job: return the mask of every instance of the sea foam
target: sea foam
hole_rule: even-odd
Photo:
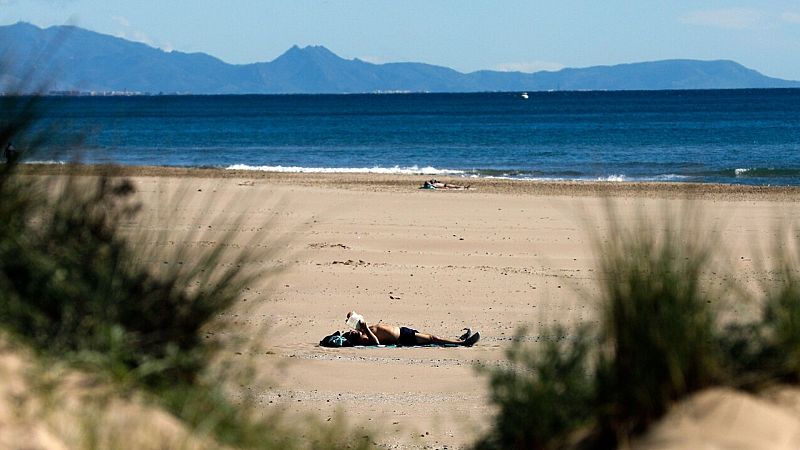
[[[65,165],[68,163],[64,161],[54,160],[30,160],[28,161],[24,161],[21,163],[26,164],[51,165]]]
[[[597,181],[598,181],[621,182],[626,181],[626,176],[621,174],[617,174],[619,175],[610,175],[606,177],[598,177]]]
[[[421,168],[417,166],[403,167],[396,166],[389,168],[384,167],[360,168],[320,168],[293,166],[253,166],[245,164],[235,164],[225,168],[229,170],[244,170],[293,173],[364,173],[387,174],[432,175],[458,175],[466,173],[462,170],[439,169],[429,166]]]

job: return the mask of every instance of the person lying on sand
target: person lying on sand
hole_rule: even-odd
[[[434,335],[420,332],[412,328],[382,323],[369,326],[363,318],[357,322],[356,330],[351,330],[343,333],[337,332],[323,339],[319,344],[325,346],[381,345],[411,346],[432,344],[447,345],[454,345],[471,347],[480,340],[480,332],[473,332],[467,327],[466,332],[457,339],[440,338]],[[346,315],[348,319],[355,313],[351,312]]]
[[[459,190],[470,189],[471,184],[466,186],[462,185],[441,182],[435,179],[430,179],[432,180],[425,181],[420,189],[461,189]]]

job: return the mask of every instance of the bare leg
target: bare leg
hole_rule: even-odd
[[[440,338],[436,336],[429,334],[416,332],[415,334],[416,344],[446,344],[463,345],[463,341],[455,339],[450,339]]]

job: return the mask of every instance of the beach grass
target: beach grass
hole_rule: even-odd
[[[800,238],[800,229],[794,229],[790,231],[775,233],[780,237],[774,248],[773,253],[779,261],[777,272],[779,283],[764,287],[766,298],[760,325],[764,328],[761,332],[765,341],[761,364],[772,368],[778,378],[793,383],[800,383]]]
[[[773,233],[776,239],[767,259],[774,261],[774,266],[762,268],[770,275],[769,279],[762,281],[760,290],[764,298],[750,299],[760,305],[760,315],[754,320],[728,324],[723,335],[722,348],[726,355],[727,371],[737,387],[755,392],[776,383],[800,384],[800,246],[800,228],[782,228]]]
[[[474,444],[476,449],[541,448],[566,448],[580,440],[592,422],[596,386],[590,372],[590,354],[594,343],[588,328],[581,328],[573,335],[560,326],[547,331],[542,338],[544,342],[536,353],[523,344],[521,338],[526,333],[524,329],[518,330],[516,338],[506,352],[508,366],[499,369],[480,365],[480,370],[488,375],[492,400],[499,408],[492,432]]]
[[[763,296],[742,297],[745,291],[731,282],[712,233],[699,232],[699,211],[688,209],[639,214],[632,224],[621,221],[611,203],[607,204],[609,234],[594,236],[595,251],[598,256],[600,328],[547,328],[543,334],[560,338],[535,345],[515,343],[508,353],[508,365],[479,369],[488,375],[493,401],[499,409],[492,429],[475,448],[625,448],[664,415],[677,402],[695,392],[716,385],[756,391],[778,383],[798,384],[800,350],[800,254],[797,250],[797,233],[775,233],[782,237],[770,255],[778,263],[775,280],[762,288]],[[730,300],[761,306],[761,315],[757,320],[722,323],[721,315]]]
[[[706,278],[712,268],[713,236],[700,232],[695,210],[687,209],[680,211],[664,211],[653,220],[650,215],[641,214],[633,227],[622,226],[609,204],[611,230],[606,237],[595,237],[595,253],[601,257],[598,269],[602,275],[601,288],[601,350],[598,355],[596,377],[599,406],[605,410],[600,427],[614,434],[616,440],[638,433],[663,415],[674,401],[711,384],[719,378],[720,355],[715,328],[716,308],[722,295]]]
[[[257,449],[300,448],[367,448],[371,442],[368,437],[356,439],[342,421],[324,423],[314,418],[290,422],[277,415],[264,416],[246,401],[233,402],[224,390],[225,376],[240,376],[246,368],[234,374],[210,369],[219,349],[219,342],[203,335],[207,328],[225,329],[229,324],[219,319],[238,299],[253,280],[277,276],[278,270],[259,270],[255,261],[275,249],[265,248],[258,255],[227,243],[234,238],[231,232],[209,250],[192,254],[192,263],[155,270],[149,262],[153,258],[122,229],[139,211],[134,183],[111,172],[92,177],[65,176],[33,179],[19,174],[18,160],[0,166],[0,307],[0,328],[16,344],[33,350],[43,361],[63,361],[83,372],[103,374],[99,379],[116,387],[115,395],[125,397],[136,392],[180,418],[189,428],[215,445]],[[37,96],[6,96],[0,130],[0,144],[4,145],[29,132],[23,156],[33,154],[47,136],[37,137],[30,132],[37,119]],[[93,448],[100,421],[84,424],[87,448]],[[48,388],[38,392],[46,398]],[[125,442],[119,442],[119,448],[128,448]],[[140,242],[148,237],[136,235]]]

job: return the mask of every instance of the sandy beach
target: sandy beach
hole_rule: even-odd
[[[341,410],[350,423],[376,428],[375,442],[387,448],[460,448],[472,442],[492,421],[486,378],[476,372],[475,364],[503,364],[504,351],[520,327],[528,327],[521,337],[535,346],[547,326],[597,322],[597,279],[592,241],[608,231],[607,198],[613,199],[619,222],[630,223],[641,214],[656,220],[687,205],[703,213],[699,226],[723,243],[720,254],[744,286],[754,287],[765,279],[762,252],[779,226],[800,220],[800,189],[714,185],[600,183],[545,183],[459,178],[448,181],[472,185],[470,191],[419,190],[424,176],[285,174],[195,169],[124,168],[116,174],[132,177],[143,207],[139,216],[127,226],[132,235],[159,236],[143,243],[187,259],[156,261],[152,264],[185,264],[194,250],[224,244],[240,249],[273,250],[255,263],[266,272],[229,315],[244,341],[225,340],[225,352],[271,379],[270,388],[241,384],[233,393],[253,400],[266,412],[313,413],[325,420]],[[465,326],[481,331],[482,339],[474,348],[389,348],[323,349],[316,344],[323,336],[344,327],[345,314],[354,309],[370,322],[382,321],[412,327],[444,337],[456,337]],[[26,167],[35,173],[61,173],[63,166]],[[734,316],[748,314],[746,306],[731,312]],[[83,173],[90,176],[100,168],[85,167]]]

